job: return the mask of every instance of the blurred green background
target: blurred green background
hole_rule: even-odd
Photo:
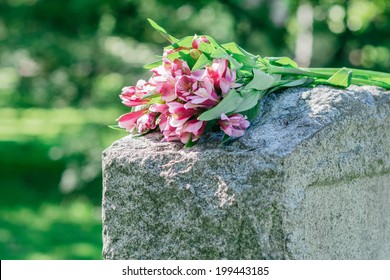
[[[106,127],[127,110],[118,97],[122,87],[133,84],[140,78],[148,79],[149,75],[141,66],[152,61],[166,43],[147,23],[146,18],[152,18],[176,37],[194,34],[209,34],[221,42],[235,41],[251,52],[265,56],[289,56],[296,59],[301,66],[333,67],[344,66],[390,72],[390,0],[351,0],[347,1],[327,0],[308,1],[290,0],[202,0],[198,1],[144,0],[0,0],[0,259],[101,259],[101,154],[103,149],[126,134]]]

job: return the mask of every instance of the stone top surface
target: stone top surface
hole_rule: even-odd
[[[159,133],[152,133],[144,137],[136,138],[128,136],[116,142],[113,146],[106,150],[106,153],[114,152],[119,149],[122,156],[131,155],[136,150],[148,148],[149,151],[170,151],[190,153],[198,153],[213,149],[223,150],[227,152],[236,152],[248,150],[256,151],[264,156],[281,157],[288,155],[303,141],[313,136],[316,132],[333,123],[351,116],[362,113],[382,118],[387,117],[390,110],[390,92],[378,87],[366,86],[350,86],[347,90],[324,86],[319,86],[314,88],[293,88],[269,95],[262,102],[261,113],[252,123],[250,127],[242,137],[225,146],[220,145],[223,133],[215,133],[206,135],[199,140],[198,144],[191,148],[187,149],[180,143],[166,143],[160,141]],[[128,146],[130,149],[123,149],[123,145]]]

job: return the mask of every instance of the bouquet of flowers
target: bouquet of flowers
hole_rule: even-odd
[[[296,62],[287,57],[262,57],[249,53],[233,42],[219,45],[212,37],[205,35],[188,36],[181,39],[177,39],[169,34],[161,27],[149,18],[149,23],[171,43],[165,48],[161,59],[145,66],[153,74],[148,81],[139,80],[135,86],[124,87],[120,96],[123,104],[131,108],[130,112],[118,117],[118,127],[125,129],[131,134],[140,136],[153,131],[159,131],[162,136],[162,141],[180,141],[187,146],[192,146],[205,132],[217,129],[224,132],[223,142],[242,136],[252,120],[259,114],[259,100],[268,94],[283,88],[323,84],[346,88],[351,84],[362,85],[372,85],[390,89],[390,74],[365,70],[342,68],[299,68]]]

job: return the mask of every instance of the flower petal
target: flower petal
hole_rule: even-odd
[[[137,120],[148,110],[142,110],[134,112],[124,114],[117,119],[119,127],[124,128],[128,131],[131,132],[133,131],[136,125]]]

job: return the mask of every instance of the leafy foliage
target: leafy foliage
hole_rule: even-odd
[[[122,87],[149,75],[141,66],[159,59],[154,56],[167,43],[148,27],[146,18],[152,18],[179,37],[189,34],[209,34],[221,42],[236,41],[252,54],[293,57],[298,36],[297,10],[305,1],[292,0],[284,1],[250,1],[245,5],[236,0],[169,1],[165,0],[142,1],[138,0],[80,0],[58,1],[5,0],[0,2],[0,197],[3,198],[0,211],[0,258],[95,258],[101,245],[100,232],[97,223],[91,231],[83,231],[84,222],[72,218],[62,221],[73,225],[59,226],[61,218],[52,221],[49,231],[33,229],[33,224],[47,217],[51,211],[66,215],[65,201],[74,199],[73,194],[83,196],[88,209],[100,206],[101,188],[100,157],[102,150],[114,140],[126,134],[107,129],[113,118],[123,112],[117,97]],[[390,7],[387,0],[316,0],[311,2],[313,6],[313,51],[311,67],[362,67],[390,73]],[[241,60],[243,50],[233,44],[223,44],[224,48],[233,54],[233,59],[240,62],[243,70],[261,57],[253,56],[253,60]],[[388,75],[372,78],[379,84],[390,81]],[[284,84],[280,87],[307,83],[307,78]],[[366,75],[355,71],[352,80],[357,82]],[[64,193],[64,182],[76,187],[69,193]],[[19,215],[12,225],[6,217]],[[40,210],[40,204],[45,210],[44,201],[49,204],[50,211]],[[83,216],[92,219],[89,210],[83,210]],[[25,233],[27,228],[33,232],[30,238]],[[330,74],[328,72],[313,70],[317,73]],[[258,105],[248,111],[258,111]],[[33,218],[27,222],[23,215]],[[15,238],[9,244],[9,236]],[[76,239],[83,240],[77,245]],[[245,79],[250,72],[240,78]]]

